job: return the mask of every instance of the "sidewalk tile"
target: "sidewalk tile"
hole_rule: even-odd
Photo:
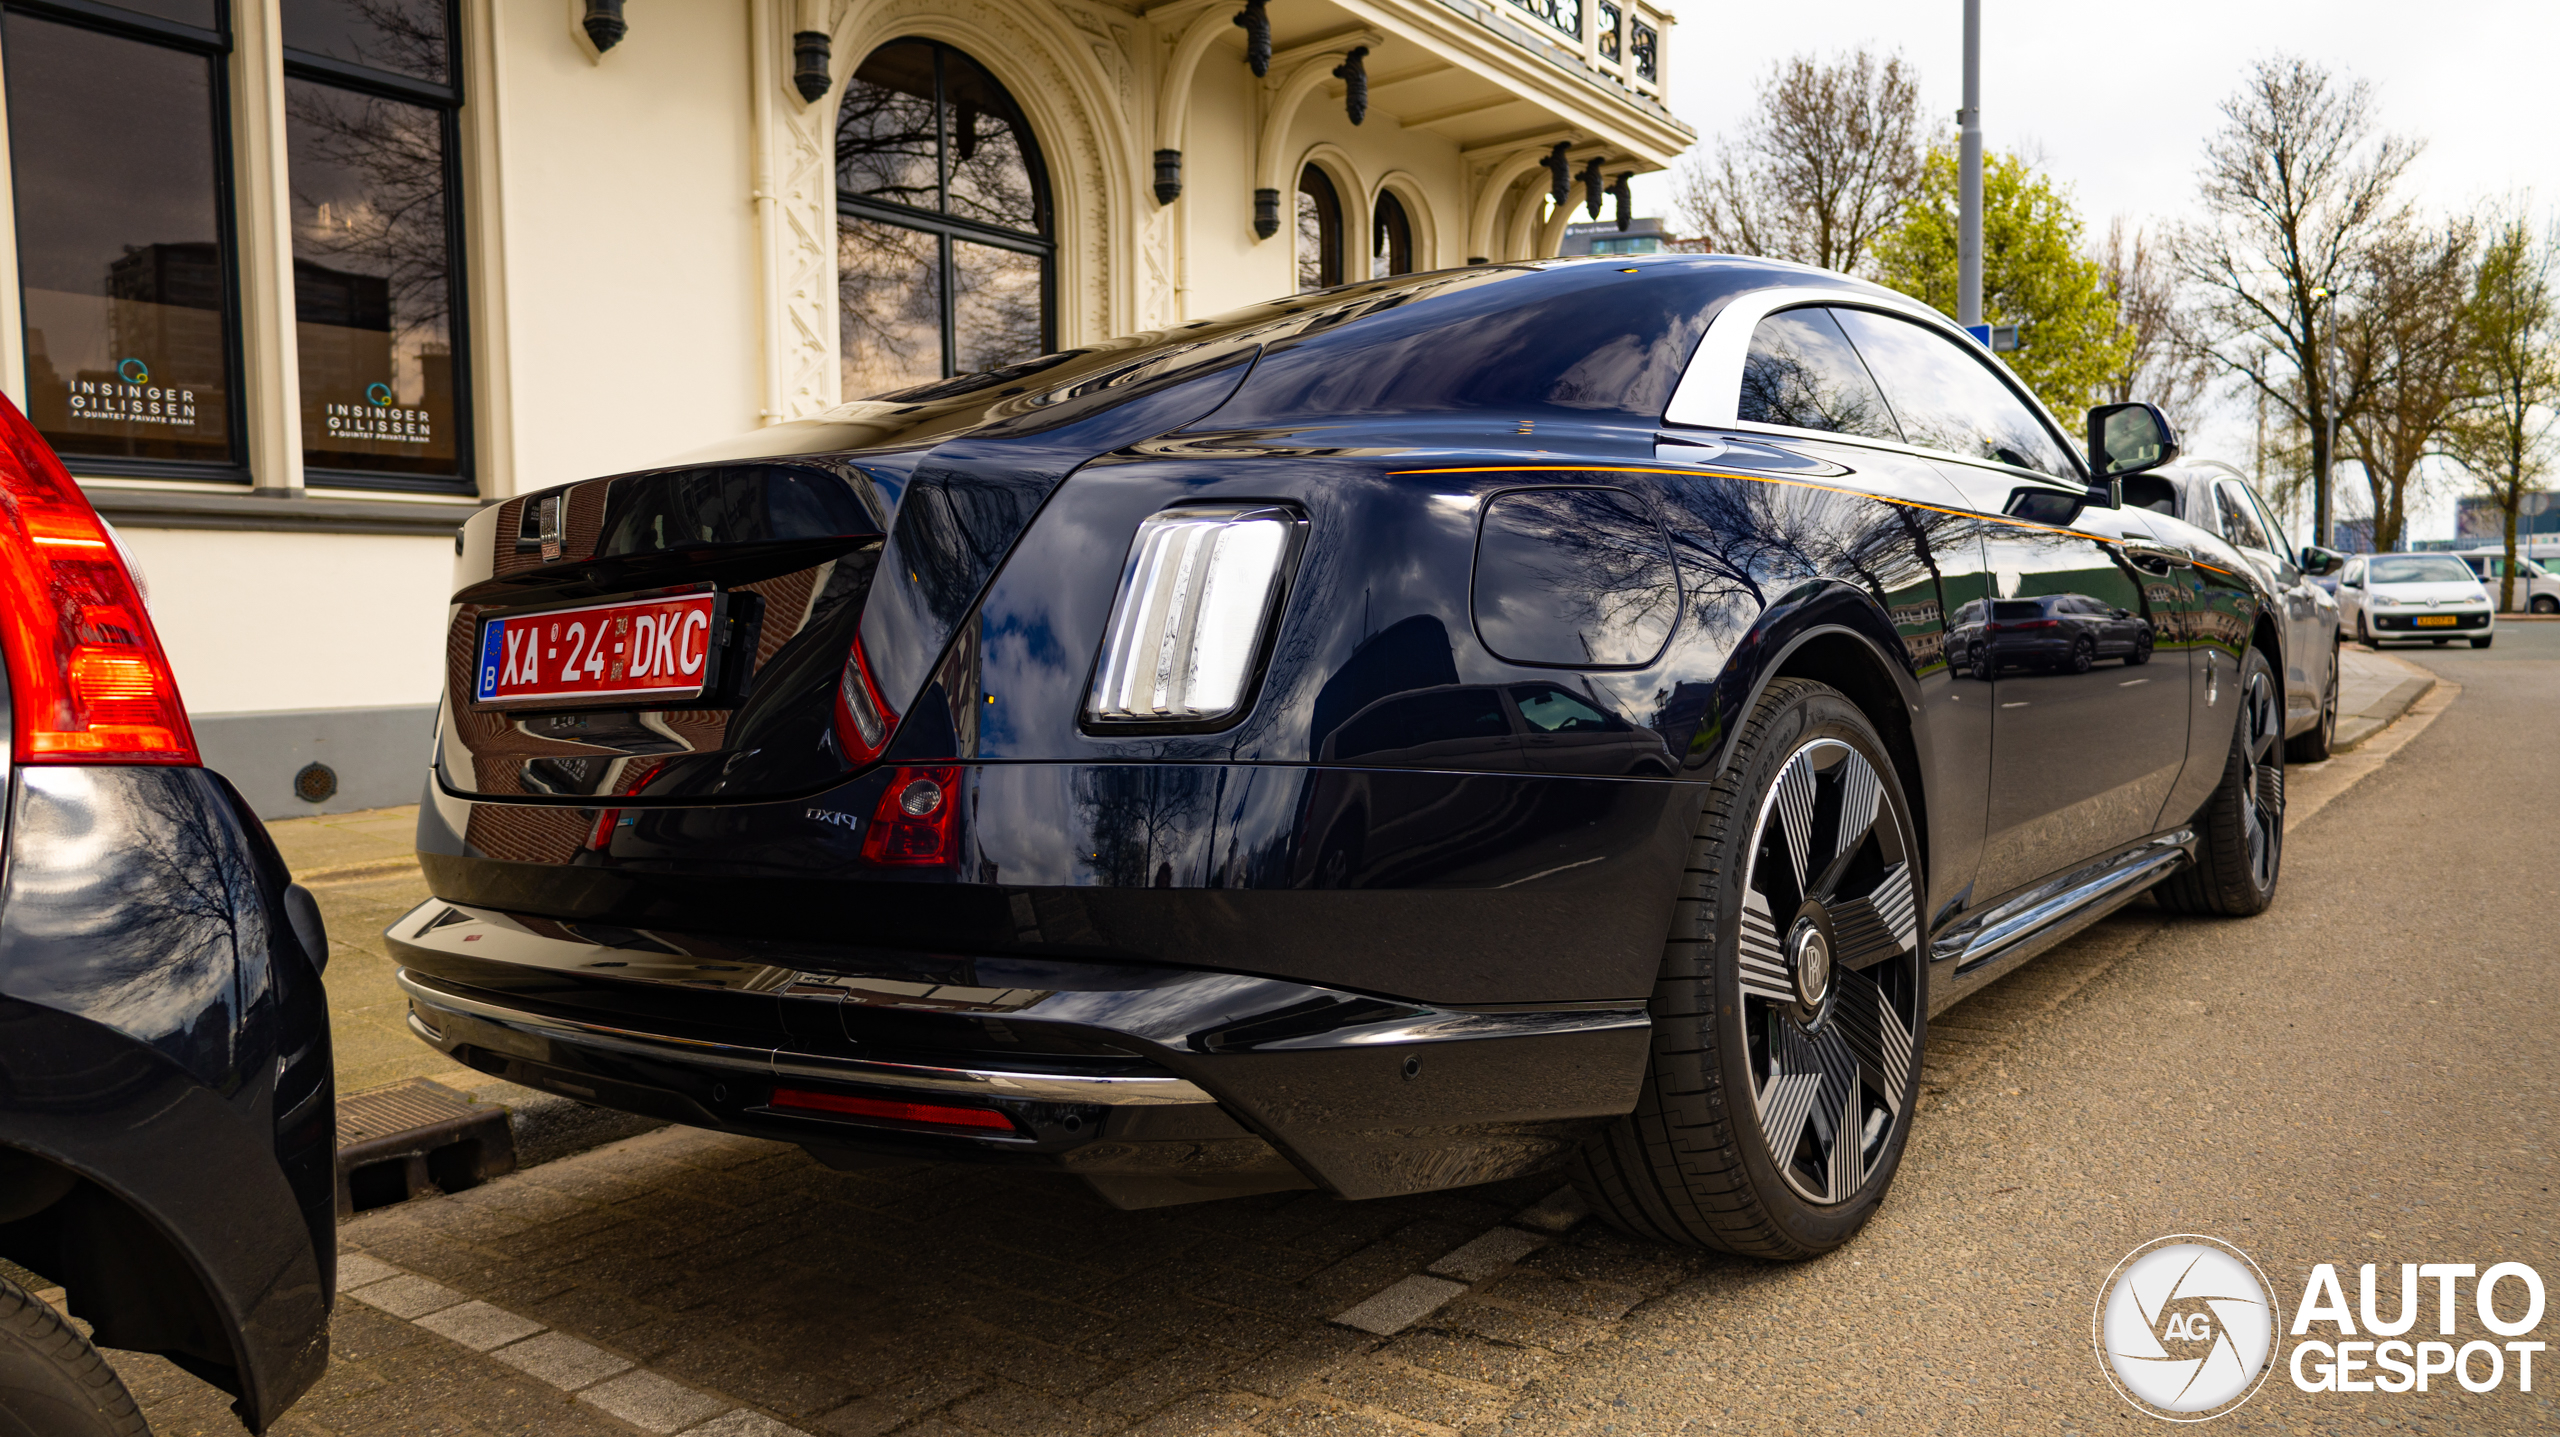
[[[686,1430],[686,1437],[807,1437],[807,1435],[772,1418],[748,1409],[740,1408]]]
[[[1410,1276],[1334,1317],[1336,1323],[1384,1336],[1393,1334],[1430,1314],[1467,1290],[1462,1284],[1419,1274]]]
[[[465,1299],[461,1294],[423,1277],[403,1276],[372,1283],[349,1294],[358,1300],[400,1318],[415,1319],[462,1303]]]
[[[581,1392],[578,1399],[651,1433],[670,1434],[726,1410],[729,1404],[647,1371],[638,1369],[604,1382]]]
[[[437,1333],[476,1351],[485,1352],[543,1331],[543,1324],[480,1301],[470,1301],[417,1320],[419,1326]]]
[[[496,1350],[492,1356],[538,1379],[565,1390],[574,1391],[633,1368],[632,1362],[557,1332],[547,1332]]]
[[[1547,1238],[1515,1228],[1497,1227],[1480,1235],[1431,1264],[1427,1271],[1436,1275],[1470,1283],[1483,1280],[1546,1244]]]
[[[338,1260],[338,1288],[341,1293],[351,1293],[354,1289],[400,1275],[400,1270],[390,1264],[359,1252],[342,1252]]]

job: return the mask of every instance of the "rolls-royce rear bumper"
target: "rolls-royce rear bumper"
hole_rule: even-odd
[[[1213,969],[928,953],[580,925],[431,900],[388,928],[416,1035],[469,1067],[602,1106],[803,1145],[826,1161],[965,1160],[1048,1169],[1088,1179],[1103,1197],[1127,1208],[1308,1186],[1356,1199],[1459,1186],[1525,1174],[1560,1162],[1590,1131],[1634,1106],[1651,1030],[1645,1008],[1624,1002],[1456,1009]]]

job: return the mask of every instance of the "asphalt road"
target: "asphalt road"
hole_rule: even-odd
[[[1896,1188],[1868,1233],[1827,1260],[1786,1267],[1638,1246],[1585,1221],[1540,1250],[1453,1269],[1466,1290],[1390,1338],[1331,1321],[1539,1203],[1554,1180],[1364,1205],[1294,1194],[1146,1213],[1114,1213],[1067,1185],[948,1166],[833,1174],[787,1148],[672,1130],[356,1220],[331,1376],[276,1430],[289,1433],[586,1432],[852,1433],[2135,1432],[2149,1428],[2104,1382],[2090,1347],[2092,1302],[2120,1255],[2166,1233],[2210,1233],[2249,1252],[2290,1316],[2312,1263],[2358,1264],[2526,1262],[2560,1286],[2555,1170],[2554,928],[2560,873],[2549,838],[2560,792],[2560,624],[2516,624],[2490,649],[2411,653],[2453,683],[2365,751],[2294,779],[2298,803],[2326,805],[2291,829],[2276,907],[2248,922],[2172,918],[2143,901],[1949,1012],[1932,1029],[1926,1105]],[[2536,1390],[2470,1394],[2440,1376],[2427,1394],[2301,1393],[2280,1375],[2213,1430],[2498,1432],[2560,1429],[2560,1366],[2536,1367]],[[208,1391],[160,1362],[119,1357],[163,1434],[238,1431]],[[2453,1342],[2486,1337],[2465,1294]],[[2558,1294],[2534,1337],[2560,1345]]]

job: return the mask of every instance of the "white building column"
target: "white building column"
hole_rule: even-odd
[[[235,215],[240,291],[246,457],[256,488],[269,493],[297,494],[304,488],[281,15],[277,0],[240,0],[232,9],[233,45],[230,62]]]

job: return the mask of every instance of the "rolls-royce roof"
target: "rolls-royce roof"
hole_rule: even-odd
[[[768,428],[685,458],[693,462],[930,444],[991,425],[1035,422],[1041,410],[1113,389],[1138,393],[1170,377],[1251,361],[1254,368],[1212,421],[1220,428],[1258,428],[1383,416],[1472,414],[1656,420],[1661,416],[1696,343],[1717,311],[1736,294],[1772,287],[1836,287],[1845,294],[1886,294],[1871,284],[1807,267],[1756,258],[1676,255],[1542,261],[1442,270],[1350,284],[843,404],[809,419]]]

